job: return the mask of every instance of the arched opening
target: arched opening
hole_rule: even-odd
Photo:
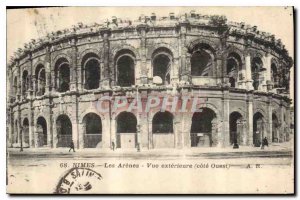
[[[56,62],[55,67],[55,87],[58,92],[65,92],[69,90],[70,90],[70,68],[69,63],[66,58],[61,58]]]
[[[212,129],[214,121],[212,121],[216,119],[216,115],[214,111],[208,108],[202,108],[202,112],[196,112],[193,114],[192,121],[190,136],[191,136],[191,147],[209,147],[216,146],[217,144],[216,137],[214,131]]]
[[[41,64],[39,64],[36,69],[35,73],[36,79],[36,91],[35,91],[38,96],[44,95],[45,91],[46,83],[45,67]]]
[[[29,121],[26,117],[23,121],[23,127],[22,131],[23,137],[23,147],[29,147],[30,143],[29,145]]]
[[[93,113],[89,113],[83,118],[84,130],[84,148],[92,148],[101,147],[102,137],[102,123],[101,119],[97,114]]]
[[[271,81],[273,82],[274,86],[274,88],[278,88],[279,86],[279,78],[277,70],[277,66],[273,63],[271,65]]]
[[[158,48],[153,54],[152,59],[153,73],[153,77],[157,76],[161,78],[163,84],[165,85],[170,84],[170,77],[172,62],[172,54],[169,49],[163,48]]]
[[[253,143],[255,147],[260,147],[261,143],[262,143],[262,139],[264,136],[264,122],[263,115],[259,112],[257,112],[253,117]]]
[[[258,88],[260,84],[260,74],[263,69],[263,64],[261,58],[257,57],[256,57],[252,59],[251,64],[251,71],[253,83],[254,90],[258,90]]]
[[[24,70],[22,76],[22,95],[25,96],[27,91],[29,88],[29,80],[28,71],[26,70]]]
[[[132,56],[128,54],[124,54],[120,56],[119,56],[117,60],[117,85],[123,87],[129,87],[135,84],[135,68],[134,70],[135,65],[134,60]]]
[[[57,118],[56,123],[57,136],[58,140],[57,147],[70,147],[70,145],[72,141],[72,124],[68,116],[63,114],[64,115],[61,115]]]
[[[156,148],[174,148],[175,146],[175,142],[173,126],[173,116],[170,112],[166,111],[164,112],[157,112],[153,117],[152,123],[153,143],[153,147]]]
[[[236,53],[233,52],[229,54],[227,58],[227,64],[226,69],[227,75],[229,78],[230,87],[235,87],[236,83],[238,79],[238,71],[242,69],[242,64],[240,56]]]
[[[272,142],[279,142],[279,132],[280,134],[279,129],[280,127],[278,119],[275,113],[273,113],[272,116]]]
[[[116,119],[117,125],[117,140],[116,142],[117,148],[135,148],[137,143],[137,120],[134,114],[129,112],[123,112],[119,114]]]
[[[92,53],[88,53],[90,54],[85,55],[83,59],[82,67],[83,71],[85,84],[84,83],[84,88],[88,90],[92,89],[96,89],[99,88],[100,76],[100,62],[98,56]]]
[[[191,61],[191,75],[194,76],[212,76],[213,74],[213,58],[211,49],[209,45],[203,44],[199,44],[201,45],[197,45],[192,52]]]
[[[242,133],[242,116],[241,114],[237,112],[234,112],[230,114],[229,124],[230,130],[230,144],[232,145],[236,143],[237,144],[241,144],[242,138],[241,139]]]
[[[47,123],[44,117],[38,117],[37,122],[36,128],[37,136],[37,146],[40,147],[47,146]]]

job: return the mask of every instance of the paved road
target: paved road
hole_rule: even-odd
[[[174,151],[151,151],[139,152],[131,151],[127,152],[115,151],[103,151],[105,152],[90,151],[68,152],[68,150],[57,152],[53,152],[49,151],[45,152],[40,152],[26,151],[26,148],[23,152],[15,151],[9,151],[9,160],[32,159],[45,159],[43,158],[52,159],[96,159],[94,158],[103,159],[118,159],[116,158],[125,159],[159,159],[157,160],[182,158],[189,159],[201,158],[208,159],[224,159],[247,158],[289,158],[293,157],[293,152],[290,150],[264,150],[240,151],[237,150],[233,152],[203,152],[181,151],[176,150]]]

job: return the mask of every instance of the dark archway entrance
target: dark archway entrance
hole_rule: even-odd
[[[256,57],[252,59],[251,66],[251,71],[253,82],[253,84],[254,90],[258,90],[260,83],[261,76],[261,72],[263,69],[263,63],[261,59],[262,58]]]
[[[37,145],[38,147],[42,147],[47,145],[47,123],[45,119],[46,118],[40,117],[37,120],[36,132],[37,136]]]
[[[97,114],[93,113],[88,113],[83,119],[84,126],[85,130],[84,139],[84,148],[94,148],[99,147],[101,146],[102,136],[102,124],[101,119]]]
[[[137,120],[134,114],[129,112],[123,112],[118,115],[116,120],[117,124],[117,138],[116,144],[117,142],[117,148],[135,148],[137,143]]]
[[[275,113],[273,113],[272,116],[272,142],[279,142],[279,129],[280,127],[278,119]]]
[[[214,111],[208,108],[202,108],[202,112],[196,112],[194,113],[192,118],[191,133],[190,132],[191,140],[191,147],[209,147],[216,146],[217,144],[216,139],[212,132],[212,124],[214,119],[216,119],[216,115]]]
[[[166,112],[158,112],[154,115],[152,123],[153,143],[153,147],[156,148],[174,148],[175,146],[175,142],[173,126],[173,116],[170,112],[164,111]]]
[[[57,147],[69,147],[72,140],[72,124],[68,116],[66,115],[61,115],[57,118],[56,122],[57,136],[58,140]]]
[[[233,145],[234,143],[241,144],[242,137],[241,139],[242,129],[241,124],[242,116],[241,114],[237,112],[234,112],[230,114],[229,124],[230,132],[230,144]]]
[[[135,84],[135,76],[134,61],[132,57],[128,55],[124,55],[119,58],[117,62],[117,85],[123,87],[129,87]]]
[[[23,136],[24,141],[23,139],[24,144],[23,142],[23,147],[28,147],[30,146],[29,141],[29,121],[26,117],[23,121],[23,130],[22,128],[23,134],[22,132]]]
[[[191,75],[194,76],[213,76],[213,54],[212,49],[209,45],[205,44],[199,44],[192,50],[191,61],[190,59],[191,65]]]
[[[61,58],[56,62],[55,69],[55,87],[58,92],[65,92],[69,90],[70,90],[70,68],[69,63],[65,58]]]
[[[100,76],[100,62],[98,56],[92,53],[88,53],[90,54],[85,55],[83,59],[82,67],[84,76],[84,79],[85,83],[84,88],[88,90],[95,89],[99,88]]]
[[[260,147],[262,140],[262,139],[264,136],[264,122],[263,115],[261,113],[257,112],[253,117],[253,143],[255,147]]]
[[[159,76],[162,80],[162,84],[166,85],[170,83],[170,78],[171,62],[168,56],[164,54],[159,54],[154,57],[153,64],[153,77],[155,76]]]

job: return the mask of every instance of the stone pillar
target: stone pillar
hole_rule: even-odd
[[[85,140],[84,142],[86,131],[86,124],[82,122],[79,122],[79,136],[78,134],[79,147],[77,148],[81,149],[85,148],[84,147]]]
[[[146,39],[146,33],[149,25],[143,24],[137,27],[141,37],[140,48],[141,63],[140,66],[140,76],[139,74],[140,79],[139,80],[136,84],[147,84],[148,82],[148,77],[147,70],[148,72],[147,65],[147,57],[146,52],[147,54]],[[134,73],[136,73],[136,77],[138,77],[137,74],[137,72]],[[149,69],[151,69],[150,67]]]
[[[267,129],[266,136],[269,143],[270,145],[272,142],[272,132],[273,130],[272,131],[273,126],[272,128],[273,123],[272,118],[272,112],[273,114],[272,106],[271,101],[272,103],[272,97],[270,94],[268,97],[268,114]]]
[[[113,118],[111,119],[110,128],[110,141],[115,143],[115,146],[117,146],[117,142],[116,137],[117,139],[116,134],[116,122],[115,118]]]
[[[253,90],[253,82],[252,78],[251,65],[251,58],[249,54],[248,53],[245,57],[246,77],[246,89],[249,90]]]
[[[221,140],[223,140],[222,135],[222,131],[219,129],[222,127],[219,127],[220,123],[217,118],[214,118],[211,123],[212,125],[211,136],[212,144],[211,144],[212,146],[223,147],[223,146],[225,142],[223,141]]]
[[[102,52],[103,64],[104,65],[103,68],[102,77],[101,86],[99,87],[106,88],[110,88],[111,85],[110,84],[111,78],[109,62],[109,56],[110,50],[109,52],[110,45],[109,40],[110,30],[105,28],[103,29],[101,29],[100,32],[101,35],[103,40],[103,48]],[[113,79],[114,81],[114,78]]]
[[[35,129],[34,125],[35,127],[34,114],[34,110],[32,105],[32,101],[30,104],[29,122],[29,147],[32,148],[34,147],[35,140],[34,133]]]
[[[14,119],[13,115],[14,116],[12,108],[9,108],[10,116],[9,131],[9,139],[8,137],[9,145],[11,145],[7,147],[12,147],[13,142],[14,130],[14,122],[15,124]]]
[[[181,120],[180,116],[175,114],[173,121],[174,138],[174,147],[177,148],[181,148],[181,141],[182,137],[181,136],[182,132],[180,131],[181,129]]]
[[[248,143],[247,127],[247,121],[243,119],[240,121],[240,135],[242,142],[241,140],[241,144],[246,146]]]
[[[50,48],[48,45],[46,48],[45,62],[44,60],[45,66],[45,77],[46,81],[45,79],[46,84],[45,89],[45,93],[48,94],[52,89],[52,84],[54,87],[54,81],[52,81],[51,82],[51,77],[54,80],[54,74],[55,73],[51,74],[51,70],[53,70],[54,73],[54,68],[56,66],[53,66],[53,69],[51,69],[51,53]]]
[[[224,90],[223,94],[223,98],[222,102],[223,106],[223,123],[222,125],[223,129],[222,134],[223,132],[223,147],[230,146],[230,138],[229,121],[229,117],[230,113],[229,106],[229,92],[228,90]]]
[[[141,142],[140,144],[142,148],[147,149],[149,148],[149,140],[148,127],[148,123],[147,114],[144,114],[144,112],[142,116],[141,114],[140,123],[140,128]]]
[[[70,90],[73,91],[77,91],[77,78],[78,80],[77,73],[77,54],[76,39],[74,38],[72,38],[71,43],[71,55],[70,72]]]
[[[286,115],[287,127],[287,131],[286,135],[287,141],[290,141],[290,136],[291,132],[290,128],[291,122],[290,121],[291,117],[290,119],[291,111],[290,113],[290,109],[289,105],[286,109]]]
[[[108,116],[104,116],[106,117],[102,119],[102,148],[110,148],[111,146],[112,141],[111,138],[111,132],[110,125],[111,127],[110,121],[111,123],[110,119],[109,114]],[[115,143],[116,145],[116,140]]]
[[[279,142],[283,142],[283,136],[285,133],[285,126],[284,113],[285,115],[283,104],[283,100],[281,100],[280,107],[280,126],[281,124],[279,131],[279,135],[278,140]]]
[[[186,20],[179,22],[180,31],[179,34],[179,48],[180,66],[181,71],[180,72],[181,75],[180,80],[184,82],[190,82],[191,75],[190,74],[190,68],[189,70],[190,65],[187,64],[187,60],[189,60],[189,58],[187,55],[186,41],[187,27],[189,23],[187,20]]]
[[[53,139],[52,134],[52,108],[51,101],[52,100],[48,99],[44,101],[46,101],[46,111],[47,109],[46,113],[47,113],[45,117],[47,119],[45,119],[47,123],[47,147],[51,148],[53,146],[52,141],[53,143],[52,137]]]
[[[36,81],[37,83],[37,79],[35,78],[37,78],[35,74],[33,74],[32,77],[32,85],[33,97],[36,96],[37,86]]]
[[[83,73],[82,75],[82,69],[81,62],[80,64],[77,60],[76,71],[77,69],[77,87],[78,91],[82,91],[84,87],[84,82],[82,81],[84,81],[82,77]],[[101,66],[99,62],[100,68],[101,70]],[[100,82],[101,82],[101,76],[100,78]],[[99,84],[100,87],[100,83]]]
[[[254,145],[253,144],[253,94],[249,94],[247,101],[247,125],[248,129],[247,136],[248,140],[247,144],[250,146]]]
[[[21,89],[22,81],[22,76],[20,72],[20,69],[19,62],[17,62],[17,74],[18,78],[17,87],[17,100],[20,101],[21,99],[21,95],[22,93],[21,91],[22,87]]]
[[[148,122],[148,136],[149,138],[148,149],[152,149],[154,148],[153,143],[153,139],[152,124],[152,119],[149,114],[148,112],[147,124]]]
[[[271,57],[270,53],[268,53],[263,57],[262,62],[263,60],[263,68],[267,69],[262,73],[264,80],[263,78],[262,85],[262,90],[266,92],[270,89],[268,89],[268,85],[270,85],[271,81]]]

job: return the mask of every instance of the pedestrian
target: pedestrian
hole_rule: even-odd
[[[112,142],[112,149],[114,152],[115,148],[115,144],[113,140]]]
[[[75,148],[73,140],[72,140],[70,144],[70,147],[69,152],[70,152],[72,148],[74,153],[75,152]]]
[[[137,143],[137,152],[140,152],[140,143]]]
[[[268,146],[268,141],[266,136],[263,140],[264,147],[265,146],[269,147]]]

